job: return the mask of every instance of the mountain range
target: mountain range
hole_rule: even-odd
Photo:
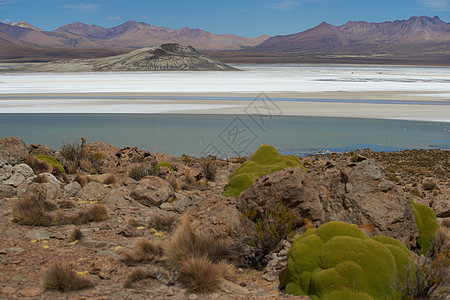
[[[5,24],[0,22],[0,61],[25,60],[48,60],[60,58],[91,57],[118,54],[141,48],[168,43],[178,43],[192,46],[209,54],[231,58],[240,55],[244,57],[254,57],[268,55],[279,57],[302,55],[337,55],[376,56],[395,55],[400,56],[423,55],[439,55],[445,62],[450,56],[450,24],[443,21],[438,17],[421,16],[392,22],[370,23],[362,21],[350,22],[340,26],[335,26],[324,22],[313,28],[295,34],[272,36],[264,35],[254,38],[243,37],[232,34],[214,34],[203,30],[186,27],[179,29],[172,29],[151,25],[143,22],[129,21],[116,27],[106,28],[96,25],[89,25],[78,22],[63,26],[53,31],[45,31],[25,22]]]

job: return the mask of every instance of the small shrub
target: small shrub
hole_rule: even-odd
[[[191,175],[185,175],[184,180],[182,184],[182,189],[184,190],[188,190],[192,189],[192,188],[195,183],[196,182],[194,177]]]
[[[435,259],[423,258],[418,265],[411,265],[407,267],[406,278],[400,278],[395,284],[394,288],[402,293],[406,299],[446,299],[450,295],[450,291],[443,291],[442,294],[438,294],[437,290],[445,281],[449,273],[450,263],[450,259],[448,255],[443,254],[439,254]]]
[[[45,272],[43,278],[43,284],[45,289],[50,290],[58,290],[64,292],[79,290],[89,288],[95,285],[88,279],[81,276],[76,273],[68,266],[58,262],[51,265]]]
[[[159,230],[167,232],[171,232],[173,230],[175,223],[178,219],[179,218],[175,215],[171,215],[153,214],[150,218],[149,223],[149,227]]]
[[[440,229],[434,236],[431,242],[431,246],[429,251],[427,254],[428,257],[433,259],[439,256],[441,253],[445,253],[446,249],[445,249],[448,239],[447,235],[443,229]]]
[[[27,164],[33,169],[36,174],[44,173],[48,173],[52,171],[53,168],[51,164],[45,160],[42,160],[30,154],[27,154],[26,159],[26,164]]]
[[[209,181],[213,182],[215,179],[217,172],[217,160],[215,156],[209,156],[206,158],[202,158],[201,165],[201,173],[204,178]]]
[[[178,274],[178,280],[186,286],[190,292],[201,293],[210,293],[215,291],[218,289],[221,278],[222,278],[220,268],[209,260],[207,257],[197,256],[189,257],[183,261],[180,267]]]
[[[131,169],[129,173],[129,177],[137,181],[139,181],[150,174],[150,172],[148,168],[142,165]]]
[[[131,288],[133,283],[144,279],[151,278],[152,276],[151,272],[148,271],[142,268],[137,268],[131,272],[127,277],[124,283],[123,287],[126,288]]]
[[[314,224],[310,218],[307,218],[305,221],[305,230],[309,230],[310,229],[315,228]]]
[[[262,269],[266,265],[265,256],[275,249],[281,241],[294,231],[294,225],[296,222],[295,214],[282,203],[264,213],[261,218],[256,219],[254,231],[247,231],[247,243],[254,248],[255,252],[247,257],[247,263],[258,269]]]
[[[131,249],[124,252],[121,259],[123,262],[129,265],[145,261],[152,261],[156,258],[162,256],[164,252],[163,250],[163,246],[161,241],[153,241],[142,238],[141,237]]]
[[[182,160],[185,164],[190,165],[192,162],[192,157],[190,157],[190,156],[186,154],[182,154],[181,159],[182,157]]]
[[[144,224],[140,222],[133,218],[129,218],[127,221],[127,223],[131,226],[136,228],[137,227],[142,227]]]
[[[195,232],[187,221],[183,221],[182,223],[173,234],[167,243],[164,248],[168,266],[171,268],[176,270],[180,268],[184,261],[185,261],[189,258],[196,257],[201,257],[208,258],[211,262],[216,262],[229,252],[223,242],[215,238],[212,234],[201,232]]]
[[[83,235],[80,229],[78,228],[74,228],[71,232],[68,237],[68,239],[70,242],[74,242],[78,240],[78,241],[81,240],[81,239]]]
[[[67,209],[76,208],[78,206],[76,202],[74,200],[64,199],[59,201],[58,200],[58,205],[60,209]]]

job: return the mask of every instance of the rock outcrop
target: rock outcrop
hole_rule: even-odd
[[[237,206],[242,213],[250,209],[260,214],[272,208],[281,201],[289,208],[294,209],[299,221],[309,218],[318,225],[324,224],[331,221],[344,221],[362,226],[366,225],[373,226],[374,234],[381,234],[396,238],[406,243],[414,241],[417,237],[418,231],[410,201],[400,188],[382,179],[381,169],[373,160],[362,158],[360,162],[350,163],[325,163],[320,167],[309,173],[300,168],[290,168],[261,177],[246,191],[237,200]]]

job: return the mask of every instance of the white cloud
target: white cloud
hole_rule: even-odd
[[[436,9],[440,11],[450,11],[450,0],[421,0],[422,3],[431,8]]]
[[[274,9],[281,10],[291,10],[300,5],[300,1],[284,0],[283,1],[275,3],[269,4],[267,6]]]
[[[110,20],[120,20],[121,18],[122,17],[116,16],[117,17],[112,16],[108,16],[107,19]]]
[[[79,12],[92,12],[98,10],[100,7],[101,6],[97,4],[87,3],[78,3],[80,4],[66,5],[62,7],[73,10]]]

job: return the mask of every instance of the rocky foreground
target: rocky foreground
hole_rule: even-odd
[[[0,139],[0,299],[32,298],[41,299],[280,299],[298,298],[278,290],[280,275],[286,267],[288,250],[294,237],[309,228],[318,227],[331,221],[343,221],[357,225],[370,235],[383,235],[395,238],[413,250],[417,247],[418,229],[410,200],[432,207],[442,228],[450,228],[450,152],[441,150],[412,150],[390,153],[375,153],[369,150],[357,150],[350,153],[308,157],[300,160],[302,167],[289,167],[260,177],[247,189],[236,197],[222,195],[230,184],[230,175],[241,166],[243,159],[220,160],[214,158],[176,157],[129,147],[122,149],[100,142],[65,145],[58,151],[36,144],[27,146],[18,138]],[[216,288],[205,294],[196,290],[182,278],[183,272],[170,267],[170,255],[137,257],[138,243],[161,243],[171,253],[167,245],[173,245],[173,232],[179,224],[213,236],[213,241],[221,245],[222,259],[232,265],[234,276],[223,276]],[[289,210],[289,222],[295,232],[276,242],[268,254],[260,249],[254,237],[257,230],[255,223],[281,204]],[[62,262],[91,283],[85,289],[62,292],[49,288],[45,274],[54,262]],[[42,215],[46,218],[32,218],[16,203],[31,203],[32,194],[45,204],[40,211],[32,211],[31,216]],[[88,215],[94,206],[98,215]],[[146,276],[136,276],[140,272]]]
[[[179,44],[174,43],[157,46],[144,48],[124,54],[102,58],[66,60],[63,60],[38,64],[5,70],[9,72],[99,72],[106,71],[110,72],[119,71],[232,71],[236,69],[223,63],[216,59],[203,55],[198,52],[191,46],[183,46]]]

